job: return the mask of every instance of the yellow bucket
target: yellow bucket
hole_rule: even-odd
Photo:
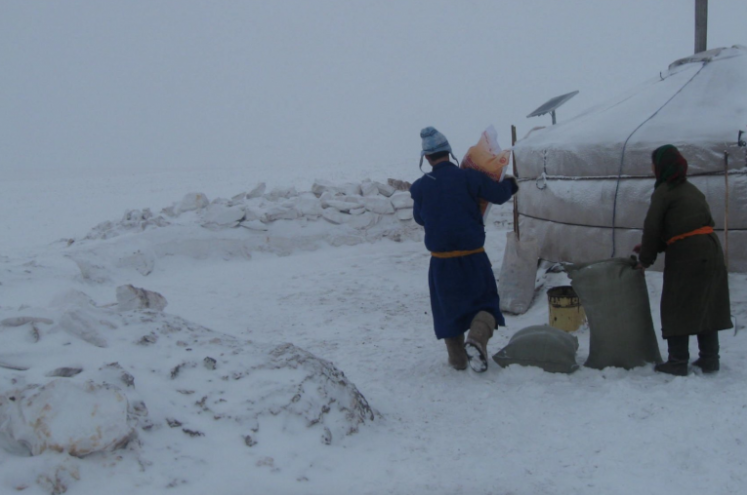
[[[549,325],[567,332],[572,332],[577,330],[586,320],[586,316],[583,308],[577,295],[571,286],[560,286],[549,289],[547,292],[549,307]]]

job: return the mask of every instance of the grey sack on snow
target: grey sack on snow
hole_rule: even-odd
[[[539,367],[548,372],[565,373],[571,373],[579,368],[576,362],[576,352],[578,348],[578,341],[576,337],[562,330],[546,325],[538,325],[525,328],[514,334],[506,346],[493,356],[493,360],[502,367],[514,364]]]
[[[566,267],[573,288],[578,295],[586,313],[590,330],[590,347],[586,367],[600,369],[611,366],[629,369],[649,363],[660,363],[661,358],[653,324],[645,278],[643,271],[634,269],[635,261],[631,259],[616,258],[587,264],[573,265]]]

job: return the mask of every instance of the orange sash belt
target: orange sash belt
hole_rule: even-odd
[[[697,235],[704,235],[713,233],[714,229],[709,226],[705,226],[707,227],[702,227],[687,233],[682,234],[675,236],[671,238],[667,241],[667,245],[670,245],[677,241],[681,240],[685,238]]]
[[[431,252],[432,256],[438,258],[450,258],[461,257],[470,255],[480,253],[485,251],[484,247],[473,250],[454,251],[446,252]]]

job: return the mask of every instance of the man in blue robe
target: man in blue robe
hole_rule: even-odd
[[[450,161],[451,148],[445,136],[431,126],[421,130],[422,145],[421,162],[423,156],[433,169],[413,183],[410,190],[414,203],[413,213],[415,221],[425,227],[425,246],[432,253],[429,270],[429,288],[436,337],[445,341],[451,366],[458,370],[464,370],[469,366],[478,373],[487,370],[487,344],[497,326],[506,324],[500,309],[496,281],[484,247],[485,233],[479,198],[498,205],[505,203],[519,190],[515,178],[509,177],[498,183],[477,170],[460,168]]]

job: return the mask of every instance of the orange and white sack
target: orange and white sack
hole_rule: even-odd
[[[503,180],[506,168],[509,163],[511,154],[510,150],[501,150],[497,140],[497,132],[491,124],[482,134],[477,144],[469,148],[462,161],[461,167],[474,169],[486,174],[492,179],[499,182]],[[480,205],[483,216],[486,216],[489,210],[490,203],[480,199]]]

